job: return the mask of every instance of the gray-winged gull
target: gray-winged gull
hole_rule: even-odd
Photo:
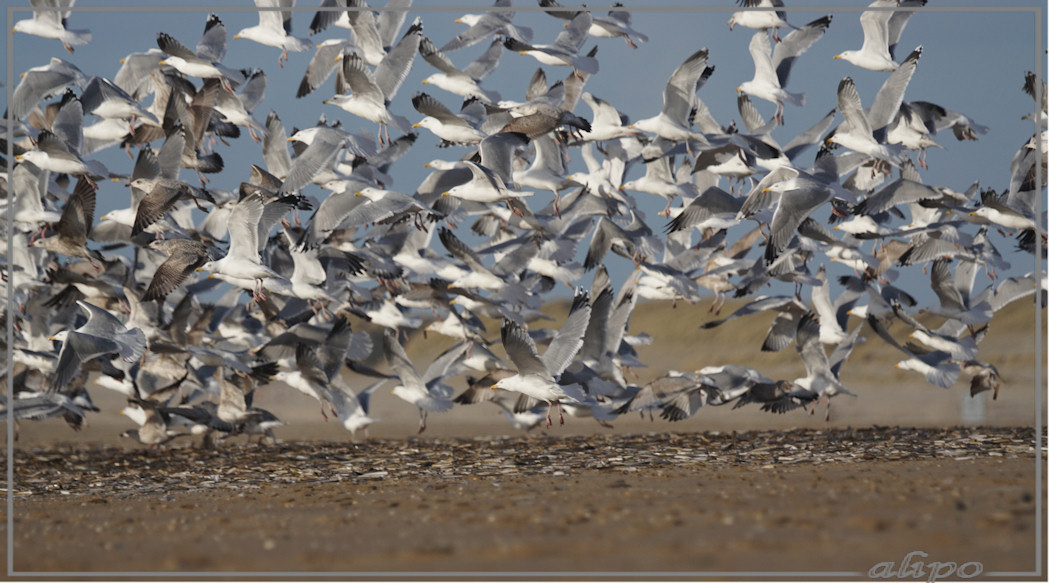
[[[772,49],[767,34],[760,30],[753,35],[748,48],[754,63],[755,71],[753,79],[740,84],[737,90],[776,104],[776,111],[773,118],[779,124],[783,124],[783,106],[785,102],[800,106],[805,105],[805,95],[801,93],[792,93],[785,90],[791,69],[796,60],[824,35],[831,22],[831,14],[813,21],[801,28],[792,32]]]
[[[830,359],[820,341],[819,318],[814,312],[807,312],[797,324],[796,341],[795,346],[806,369],[806,376],[796,379],[792,382],[799,388],[811,391],[821,400],[826,401],[827,405],[825,419],[830,420],[830,398],[838,394],[855,395],[845,387],[838,377],[838,372],[844,360],[851,351],[860,327],[856,327],[849,337],[836,347]]]
[[[261,300],[265,297],[262,293],[264,280],[270,278],[287,283],[285,279],[261,262],[258,251],[259,231],[258,225],[264,210],[264,204],[261,195],[254,193],[236,203],[229,216],[228,224],[230,243],[229,250],[225,256],[217,260],[209,261],[195,269],[199,271],[210,271],[214,275],[224,275],[244,283],[253,282],[253,286],[243,286],[252,289],[254,299]]]
[[[494,34],[498,34],[507,38],[511,38],[526,43],[531,41],[533,31],[528,27],[512,25],[511,20],[516,12],[506,9],[511,7],[511,0],[495,0],[493,7],[502,9],[487,11],[481,14],[466,14],[455,20],[456,23],[463,23],[469,27],[440,48],[443,53],[464,48],[477,43]]]
[[[449,145],[468,144],[478,144],[486,135],[478,129],[466,119],[454,113],[442,103],[425,93],[420,93],[412,96],[412,104],[415,109],[426,116],[411,128],[417,128],[421,127],[429,130]]]
[[[838,85],[837,98],[838,108],[848,125],[848,132],[842,132],[840,127],[826,140],[894,165],[899,165],[905,157],[905,148],[898,144],[886,144],[878,142],[874,135],[874,129],[862,107],[859,95],[851,77],[844,77]]]
[[[504,320],[501,331],[502,342],[507,354],[518,370],[518,374],[501,379],[492,385],[492,389],[503,389],[518,392],[548,403],[546,426],[551,426],[550,413],[556,403],[558,408],[560,423],[564,423],[560,405],[562,400],[581,402],[586,400],[586,396],[578,385],[559,385],[556,379],[569,365],[583,345],[583,337],[588,326],[591,312],[588,293],[581,291],[576,293],[566,320],[541,359],[534,341],[526,329],[508,320]]]
[[[60,93],[62,89],[72,85],[83,87],[89,79],[73,64],[53,56],[47,64],[31,68],[21,74],[21,78],[14,90],[9,108],[9,112],[14,119],[19,120],[26,118],[43,98]]]
[[[76,301],[81,310],[88,315],[86,323],[79,328],[63,330],[53,335],[50,339],[59,341],[63,344],[50,386],[51,390],[61,389],[81,370],[83,363],[96,357],[109,354],[118,354],[125,362],[133,362],[141,358],[147,347],[147,341],[141,329],[127,329],[122,322],[106,310],[84,301]]]
[[[439,384],[447,371],[432,370],[432,365],[426,372],[426,378],[420,376],[398,340],[396,332],[391,329],[386,329],[383,338],[383,352],[387,362],[397,375],[400,384],[393,388],[392,394],[418,407],[420,419],[418,433],[425,431],[428,412],[446,412],[452,408],[453,402],[446,386]]]
[[[434,46],[430,40],[424,36],[420,43],[419,52],[424,60],[439,71],[422,80],[421,84],[429,84],[463,97],[476,97],[488,103],[498,102],[500,98],[498,93],[480,87],[479,82],[493,70],[500,60],[504,47],[501,39],[494,40],[483,54],[460,71],[445,54]]]
[[[157,34],[156,42],[158,46],[167,56],[160,64],[167,64],[187,76],[205,79],[218,78],[223,88],[232,93],[233,89],[232,84],[241,84],[245,78],[241,72],[222,65],[219,61],[225,49],[225,29],[221,22],[216,16],[212,15],[206,23],[204,38],[209,38],[209,30],[221,30],[221,34],[215,34],[221,37],[221,49],[206,45],[202,47],[198,45],[198,52],[194,52],[167,33],[161,32]],[[199,55],[203,47],[205,53]],[[217,49],[218,55],[213,54]]]
[[[706,146],[707,141],[704,135],[691,129],[690,119],[696,100],[696,87],[706,68],[708,52],[705,47],[689,56],[671,75],[663,91],[663,105],[660,113],[656,116],[640,120],[627,127],[652,133],[671,141],[677,142],[691,140],[696,140]]]
[[[591,75],[597,73],[599,67],[597,59],[591,56],[579,54],[582,44],[586,40],[593,18],[589,11],[582,11],[574,17],[558,35],[552,44],[531,44],[519,41],[511,37],[505,41],[505,46],[510,50],[517,51],[523,55],[530,55],[543,64],[553,66],[571,66],[574,70]]]
[[[796,28],[786,21],[786,11],[774,9],[784,7],[783,0],[736,0],[737,4],[746,10],[734,12],[728,21],[730,31],[737,25],[762,31],[771,29],[771,35],[774,40],[779,41],[778,29],[783,27]],[[765,10],[751,10],[754,8],[760,8]]]
[[[127,120],[129,133],[134,134],[134,125],[137,118],[144,118],[155,124],[159,124],[159,120],[153,114],[141,107],[133,97],[109,80],[99,77],[92,77],[82,92],[81,99],[85,113],[93,114],[108,119]]]
[[[411,26],[402,39],[382,60],[373,72],[367,68],[363,59],[354,52],[341,54],[337,59],[342,61],[341,73],[350,90],[350,94],[338,94],[322,103],[335,105],[348,112],[374,122],[380,124],[379,142],[389,142],[389,132],[388,127],[391,123],[404,133],[410,132],[410,123],[404,118],[393,114],[387,109],[387,105],[397,92],[411,68],[422,36],[422,25],[417,22]]]
[[[880,9],[864,11],[859,18],[864,36],[861,48],[857,50],[846,50],[834,56],[835,59],[842,59],[862,68],[878,71],[894,71],[898,65],[894,60],[894,50],[902,31],[913,12],[912,10],[894,10],[906,5],[906,7],[917,7],[925,4],[925,0],[921,0],[902,2],[898,0],[875,0],[868,7]]]
[[[68,174],[83,177],[93,184],[90,175],[101,176],[108,176],[108,171],[101,163],[94,160],[85,161],[75,152],[59,137],[50,131],[44,130],[39,133],[36,140],[36,147],[14,157],[18,161],[28,161],[40,168],[59,174]]]

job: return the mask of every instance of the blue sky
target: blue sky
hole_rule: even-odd
[[[1020,118],[1034,109],[1032,100],[1021,91],[1025,71],[1037,69],[1037,48],[1045,49],[1045,28],[1031,8],[1045,5],[1039,0],[1003,3],[930,0],[928,8],[912,18],[900,41],[899,59],[919,44],[923,46],[921,61],[907,91],[905,99],[930,101],[965,114],[991,130],[976,142],[957,142],[950,134],[937,137],[946,150],[930,150],[924,182],[963,191],[974,181],[1000,190],[1008,184],[1009,160],[1034,131],[1033,124]],[[729,0],[718,3],[666,2],[633,9],[633,27],[651,37],[634,51],[619,39],[589,39],[584,48],[599,44],[600,72],[590,78],[585,90],[612,103],[633,120],[655,115],[661,107],[661,92],[670,73],[692,52],[705,46],[716,72],[698,94],[722,125],[738,118],[735,88],[754,74],[747,47],[753,31],[739,27],[730,32],[726,23],[736,5]],[[8,60],[14,61],[11,77],[16,86],[19,73],[56,56],[74,63],[86,73],[113,78],[124,55],[156,47],[155,34],[163,30],[192,48],[200,38],[208,10],[163,11],[143,2],[96,2],[80,0],[68,26],[93,30],[94,40],[69,56],[58,42],[15,33],[12,54],[0,64],[6,84]],[[831,57],[842,50],[858,48],[863,40],[858,18],[865,3],[789,2],[788,20],[798,26],[832,11],[835,17],[826,35],[795,66],[787,90],[808,95],[805,107],[786,106],[786,123],[771,134],[783,145],[835,107],[836,87],[843,76],[853,76],[865,106],[870,104],[888,73],[866,71]],[[240,29],[258,23],[255,12],[235,9],[249,2],[211,2],[207,4],[223,19],[231,38],[224,64],[235,68],[262,67],[269,82],[265,100],[254,113],[261,123],[270,109],[278,111],[286,128],[312,126],[321,115],[340,120],[349,128],[376,129],[375,125],[320,102],[333,95],[332,79],[304,100],[293,97],[311,54],[293,53],[283,69],[277,67],[278,50],[231,37]],[[453,20],[459,15],[484,9],[490,2],[444,3],[420,0],[408,19],[421,15],[425,32],[439,47],[464,28]],[[436,138],[424,130],[412,152],[395,165],[393,189],[411,193],[428,174],[422,164],[436,157],[451,159],[463,155],[465,149],[436,150]],[[482,83],[509,99],[522,99],[529,78],[540,65],[533,58],[506,51],[498,69]],[[248,164],[262,161],[260,147],[245,136],[220,149],[228,169],[216,177],[211,187],[233,190],[248,174]],[[414,122],[422,117],[410,105],[411,94],[424,90],[455,110],[460,98],[419,82],[434,70],[419,58],[390,109]],[[515,23],[533,27],[536,42],[552,42],[563,22],[535,10],[535,4],[520,1]],[[102,184],[96,216],[129,203],[127,190],[117,183]],[[652,229],[660,231],[666,220],[655,215],[665,203],[652,195],[636,193]],[[132,162],[115,148],[95,155],[115,173],[130,173]],[[294,34],[306,37],[316,1],[310,1],[294,19]],[[1035,269],[1030,256],[1009,253],[1013,276]],[[456,64],[463,66],[488,45],[484,43],[449,55]],[[312,38],[315,42],[349,35],[348,31],[334,27]],[[626,275],[630,262],[609,260],[616,281]],[[543,67],[551,83],[568,75],[567,68]],[[911,286],[917,291],[929,285],[917,268],[911,268],[903,275],[922,279]],[[1003,253],[1012,250],[1012,240],[994,236],[993,242]],[[756,100],[757,108],[769,118],[774,105]],[[572,169],[583,169],[581,158],[573,151]],[[803,156],[801,165],[810,164],[815,154],[814,148]],[[119,6],[127,7],[119,11],[94,11],[90,8]],[[575,112],[589,118],[590,110],[580,102]],[[306,193],[319,198],[327,193],[311,186]],[[543,205],[551,195],[539,193],[536,198]],[[597,14],[609,4],[592,5]],[[628,179],[644,171],[634,167]],[[579,283],[589,286],[589,274]],[[825,220],[826,208],[816,214]],[[29,17],[22,11],[14,19]]]

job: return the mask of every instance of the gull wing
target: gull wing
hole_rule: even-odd
[[[484,266],[480,258],[474,250],[463,242],[449,229],[445,227],[441,227],[439,231],[439,239],[448,251],[457,259],[463,262],[472,271],[490,273],[490,270]]]
[[[899,39],[909,20],[914,14],[915,10],[897,10],[892,12],[887,25],[888,51],[891,58],[895,60],[895,49],[898,43]],[[924,6],[928,0],[901,0],[898,5],[902,8],[915,8]]]
[[[591,314],[589,295],[585,290],[577,290],[568,317],[548,347],[542,358],[543,367],[553,376],[560,375],[568,366],[583,345],[583,337],[587,330]]]
[[[888,50],[889,40],[888,23],[894,12],[886,9],[877,11],[865,11],[861,14],[860,22],[864,35],[864,40],[861,48],[862,52],[878,53],[887,59],[892,60]],[[899,0],[875,0],[869,7],[894,7],[898,5]]]
[[[374,75],[376,82],[383,94],[386,102],[391,101],[411,70],[422,38],[422,25],[421,20],[417,18],[396,46],[392,48],[376,67]]]
[[[504,349],[518,371],[519,375],[538,375],[544,378],[551,378],[551,375],[540,358],[535,344],[526,329],[509,320],[504,320],[501,330],[501,337]]]
[[[394,371],[405,388],[420,391],[424,394],[428,394],[425,383],[408,357],[403,347],[397,339],[395,330],[387,328],[384,333],[383,344],[384,354],[388,364]]]
[[[668,117],[685,125],[691,112],[695,99],[696,87],[706,67],[708,53],[707,49],[703,48],[689,56],[672,74],[664,88],[663,97],[664,102],[662,112]]]
[[[846,76],[840,81],[837,92],[837,102],[838,108],[848,125],[851,134],[869,136],[873,142],[873,132],[866,115],[863,110],[859,94],[851,77]]]
[[[282,123],[276,112],[271,110],[267,116],[265,125],[266,131],[263,137],[262,151],[267,170],[272,174],[279,177],[287,177],[292,165],[292,161],[287,146],[287,135]]]
[[[412,97],[412,105],[416,110],[424,115],[436,118],[444,124],[452,124],[467,127],[471,127],[468,123],[453,112],[446,106],[428,94],[426,93],[420,93]]]
[[[504,44],[497,39],[492,42],[487,50],[480,56],[462,69],[463,73],[478,82],[495,69],[499,62],[504,49]]]
[[[779,88],[780,84],[774,70],[772,58],[770,54],[772,50],[768,36],[768,33],[764,30],[759,30],[754,33],[748,46],[749,52],[754,63],[755,71],[755,80],[761,80]]]
[[[554,47],[563,51],[569,54],[574,54],[578,52],[581,46],[588,36],[588,32],[593,20],[591,11],[582,11],[575,15],[565,28],[559,33],[554,42]]]
[[[451,61],[448,57],[433,44],[428,37],[422,36],[418,49],[420,54],[426,62],[443,73],[450,76],[458,76],[463,74]]]
[[[798,324],[795,340],[796,348],[801,358],[809,376],[813,376],[830,373],[829,361],[819,338],[819,318],[815,313],[810,312],[803,315]]]
[[[258,225],[264,210],[264,206],[262,198],[257,192],[238,202],[231,211],[228,220],[228,226],[230,242],[228,256],[244,258],[255,262],[259,262],[258,243],[259,238]]]
[[[207,246],[202,242],[186,239],[177,240],[180,244],[156,270],[143,296],[142,301],[157,300],[162,299],[181,284],[196,267],[200,267],[209,258]]]
[[[597,361],[605,357],[608,331],[609,317],[612,310],[614,297],[611,287],[605,287],[598,294],[591,305],[591,315],[579,355],[584,359]]]
[[[780,87],[785,87],[788,81],[789,75],[794,62],[799,57],[824,35],[831,22],[833,15],[826,15],[807,24],[802,27],[791,32],[779,42],[773,50],[771,61],[779,82]]]
[[[278,8],[282,8],[293,3],[286,0],[253,0],[257,8],[269,8],[270,10],[258,10],[259,26],[268,28],[274,31],[284,31],[286,35],[290,33],[291,19],[291,11],[272,10]]]
[[[206,22],[205,29],[200,41],[196,47],[195,56],[206,61],[216,63],[221,62],[226,53],[228,36],[226,28],[220,18],[214,14],[210,14]],[[161,49],[167,52],[162,45]]]
[[[90,232],[95,211],[96,191],[85,178],[81,177],[78,181],[62,212],[61,217],[54,227],[55,231],[60,233],[66,238],[79,245],[85,245]]]
[[[385,95],[377,82],[374,74],[369,70],[361,57],[355,53],[348,53],[343,56],[342,74],[352,93],[360,98],[365,99],[381,104],[386,102]]]
[[[328,79],[338,66],[336,58],[347,48],[352,46],[351,41],[339,39],[326,41],[316,46],[314,54],[301,81],[296,94],[297,98],[304,97],[313,91]]]
[[[178,57],[189,60],[198,60],[197,54],[165,32],[159,32],[156,37],[157,44],[160,49],[169,56]]]
[[[915,71],[923,48],[919,46],[904,60],[896,70],[891,73],[877,93],[866,118],[874,132],[884,133],[891,122],[896,118],[903,100],[904,93]]]
[[[323,365],[314,349],[305,344],[300,344],[296,347],[295,356],[295,360],[296,366],[304,378],[314,384],[326,387],[329,382],[330,378],[326,373]]]
[[[376,18],[376,26],[380,38],[381,44],[384,48],[392,46],[399,30],[406,18],[408,9],[412,6],[413,0],[389,0],[383,9],[378,14]]]

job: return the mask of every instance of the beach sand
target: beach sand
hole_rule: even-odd
[[[864,577],[878,562],[899,562],[915,550],[928,554],[922,562],[978,563],[984,573],[1035,570],[1035,499],[1046,494],[1035,490],[1036,454],[1032,429],[968,428],[936,429],[817,429],[549,437],[418,438],[361,442],[297,442],[266,446],[228,444],[217,450],[180,449],[157,451],[67,446],[27,448],[17,453],[14,509],[14,570],[42,572],[293,572],[288,575],[333,571],[407,578],[429,574],[525,572],[525,576],[631,573],[649,578],[674,572],[722,578],[732,573],[833,572],[832,578]]]

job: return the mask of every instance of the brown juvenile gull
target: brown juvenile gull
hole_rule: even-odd
[[[95,209],[96,190],[85,177],[80,177],[64,208],[60,220],[52,226],[55,235],[35,240],[31,245],[68,256],[87,259],[97,271],[101,271],[101,262],[105,261],[99,252],[86,247],[88,237],[90,233]]]
[[[201,204],[199,199],[203,198],[214,204],[215,200],[206,190],[194,188],[184,182],[159,177],[157,178],[138,178],[132,181],[129,185],[147,193],[138,204],[136,214],[131,233],[133,238],[161,218],[181,200],[192,200],[200,211],[208,212]]]
[[[190,239],[180,239],[162,240],[158,239],[149,243],[149,248],[160,253],[165,253],[169,256],[156,270],[141,301],[163,300],[169,293],[182,284],[191,273],[210,259],[209,247],[202,242]]]
[[[131,403],[138,406],[145,413],[139,428],[127,430],[121,433],[120,437],[127,437],[151,448],[164,444],[180,436],[192,434],[173,430],[168,427],[169,416],[161,410],[160,406],[147,400],[134,399]],[[131,415],[122,411],[121,414]]]
[[[562,126],[568,126],[570,133],[588,132],[592,129],[590,124],[587,120],[560,108],[546,103],[536,102],[522,105],[511,110],[511,115],[516,116],[504,126],[499,132],[520,132],[531,138],[546,134]]]

